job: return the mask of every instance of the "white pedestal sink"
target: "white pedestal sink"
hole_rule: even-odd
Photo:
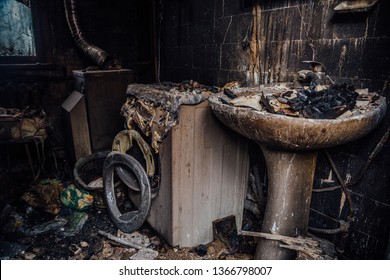
[[[222,103],[218,94],[209,99],[214,113],[220,121],[233,130],[253,140],[258,143],[266,161],[267,172],[269,179],[267,203],[261,232],[270,233],[276,233],[287,236],[305,235],[307,233],[311,195],[318,149],[340,145],[357,139],[367,134],[375,128],[384,117],[386,110],[386,103],[385,98],[381,96],[379,106],[363,114],[345,119],[317,119],[297,118],[274,114],[264,111],[259,111],[244,107],[237,107]],[[255,258],[260,259],[292,259],[296,256],[295,251],[279,247],[279,241],[260,239],[258,243]]]

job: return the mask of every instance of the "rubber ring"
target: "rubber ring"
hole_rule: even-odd
[[[135,141],[143,154],[144,158],[146,162],[146,170],[147,174],[151,181],[155,173],[155,166],[154,161],[150,147],[147,143],[143,138],[140,133],[135,130],[123,130],[116,135],[113,141],[112,147],[112,151],[119,152],[125,154],[130,150],[133,145],[133,141]],[[131,173],[127,172],[120,167],[117,167],[116,171],[120,179],[131,189],[135,191],[140,191],[139,186],[134,183],[134,177]],[[152,199],[156,197],[159,191],[158,183],[156,187],[151,186]],[[126,141],[123,146],[120,143],[121,139]]]
[[[104,192],[108,211],[115,225],[123,232],[130,233],[140,228],[145,221],[149,213],[151,205],[151,189],[149,180],[145,170],[142,166],[136,159],[129,155],[116,152],[111,152],[107,157],[104,163],[103,177],[104,187]],[[141,192],[141,202],[138,210],[127,212],[123,214],[120,211],[117,206],[114,188],[114,175],[115,169],[119,166],[134,173],[138,181]]]

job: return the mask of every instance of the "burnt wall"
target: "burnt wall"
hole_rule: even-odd
[[[380,90],[389,100],[390,56],[388,52],[390,45],[389,29],[390,19],[387,15],[390,7],[389,1],[380,1],[371,11],[364,13],[336,14],[332,9],[342,1],[328,0],[282,0],[278,1],[260,0],[212,0],[206,1],[184,0],[164,0],[162,8],[161,35],[160,79],[179,82],[186,79],[193,79],[202,83],[221,86],[236,79],[248,85],[289,81],[293,80],[297,71],[308,67],[301,61],[308,60],[317,60],[326,65],[330,77],[336,82],[351,82],[358,87],[368,87],[373,90]],[[321,235],[334,242],[340,254],[340,258],[357,259],[380,259],[385,257],[385,251],[389,241],[390,221],[390,180],[388,172],[390,168],[390,144],[387,140],[355,186],[348,188],[356,212],[349,218],[349,206],[340,189],[329,192],[313,193],[310,226],[318,228],[337,228],[340,220],[350,221],[350,230],[346,233]],[[390,114],[388,113],[383,123],[371,134],[357,141],[327,150],[342,178],[346,182],[357,180],[367,161],[390,125]],[[340,185],[323,151],[319,151],[314,188],[325,188],[324,180],[330,179],[336,187]]]
[[[0,59],[0,106],[4,107],[43,106],[48,113],[54,127],[54,140],[56,146],[63,146],[63,138],[60,113],[62,103],[73,89],[73,83],[72,70],[84,69],[90,66],[95,66],[93,62],[77,49],[68,29],[62,0],[39,0],[33,1],[33,14],[36,30],[36,38],[42,41],[39,46],[44,54],[38,59],[38,63],[28,64],[24,62],[20,63],[21,59],[8,58],[5,62]],[[77,9],[79,17],[79,23],[86,39],[114,56],[119,64],[124,68],[135,70],[138,81],[143,82],[149,82],[154,81],[154,66],[152,38],[152,13],[153,1],[126,0],[102,1],[83,0],[77,2]],[[32,96],[32,87],[39,89],[39,101]]]
[[[316,60],[325,64],[332,79],[339,82],[348,80],[363,86],[373,86],[381,89],[388,78],[390,69],[389,58],[386,51],[390,43],[388,27],[390,20],[386,15],[390,4],[386,1],[382,1],[368,13],[338,14],[332,10],[341,1],[329,0],[281,0],[277,1],[257,0],[214,0],[208,1],[180,0],[165,0],[163,4],[161,35],[161,80],[177,80],[193,78],[205,83],[220,85],[233,80],[250,83],[286,82],[293,79],[296,71],[308,68],[302,61],[307,60]],[[254,80],[254,75],[259,77]]]
[[[76,46],[69,31],[65,16],[63,0],[32,0],[33,24],[38,54],[37,58],[29,59],[10,57],[0,57],[0,107],[11,108],[15,107],[22,108],[26,106],[42,107],[46,113],[51,124],[50,135],[46,142],[52,146],[59,156],[66,158],[62,111],[61,105],[73,90],[73,81],[72,70],[84,69],[90,66],[95,66],[93,62],[82,53]],[[149,82],[154,81],[153,34],[153,0],[117,0],[111,1],[77,0],[77,7],[80,26],[86,39],[91,43],[96,45],[113,55],[122,68],[133,69],[139,82]]]
[[[294,79],[294,72],[308,67],[300,61],[315,59],[325,64],[331,78],[337,82],[350,81],[360,87],[366,86],[378,90],[383,89],[383,94],[389,97],[388,87],[390,63],[389,48],[389,1],[382,0],[369,13],[337,15],[332,8],[341,1],[331,0],[200,0],[147,0],[121,0],[107,1],[79,0],[80,24],[87,39],[115,56],[123,67],[135,70],[140,83],[154,81],[155,63],[159,64],[160,80],[179,81],[186,79],[194,79],[204,84],[221,85],[234,80],[249,84],[277,82]],[[61,105],[73,88],[72,71],[94,65],[74,45],[66,24],[62,0],[34,0],[40,5],[32,20],[41,22],[38,29],[42,58],[40,64],[15,66],[11,60],[4,65],[0,60],[0,106],[6,107],[31,105],[42,106],[49,116],[53,128],[50,140],[59,150],[64,147],[61,112]],[[390,181],[388,171],[390,167],[390,145],[386,142],[358,183],[349,189],[356,211],[351,221],[349,233],[324,236],[336,244],[343,258],[383,258],[389,238],[390,224]],[[329,153],[343,179],[347,181],[355,179],[390,125],[389,112],[383,124],[368,136],[347,145],[330,149]],[[337,221],[348,219],[348,206],[339,189],[331,192],[313,194],[310,226],[331,228],[338,226]],[[320,151],[315,182],[315,188],[324,187],[321,179],[337,180],[325,156]],[[157,2],[161,4],[161,11],[154,16],[160,24],[158,36],[153,37],[153,7]],[[160,56],[155,61],[153,43],[160,46]]]

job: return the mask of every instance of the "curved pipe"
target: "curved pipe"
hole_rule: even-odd
[[[111,68],[112,64],[112,57],[105,51],[94,45],[89,43],[85,39],[79,25],[76,10],[76,0],[64,0],[65,14],[69,29],[74,40],[77,46],[90,58],[98,65],[103,69],[107,69]]]
[[[311,227],[308,228],[309,231],[318,233],[329,234],[345,233],[349,231],[350,223],[346,221],[340,220],[339,223],[339,227],[337,228],[331,229],[327,229]]]

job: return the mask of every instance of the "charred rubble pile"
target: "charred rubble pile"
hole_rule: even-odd
[[[290,84],[265,85],[256,88],[224,89],[223,96],[219,98],[222,103],[240,107],[249,107],[259,111],[267,111],[271,113],[289,116],[316,119],[327,119],[346,118],[364,113],[372,108],[378,106],[379,95],[366,89],[356,89],[354,85],[346,83],[340,84],[334,84],[327,75],[325,67],[320,63],[312,61],[308,61],[311,65],[311,70],[303,70],[298,72],[297,82]],[[327,84],[328,79],[331,84]]]
[[[356,103],[356,99],[358,95],[354,90],[352,86],[345,84],[340,85],[335,85],[323,90],[317,92],[309,89],[293,90],[288,90],[284,92],[278,92],[271,95],[262,95],[262,103],[269,112],[280,114],[284,114],[292,116],[298,116],[303,115],[304,117],[318,119],[331,119],[339,116],[344,112],[353,108]]]

